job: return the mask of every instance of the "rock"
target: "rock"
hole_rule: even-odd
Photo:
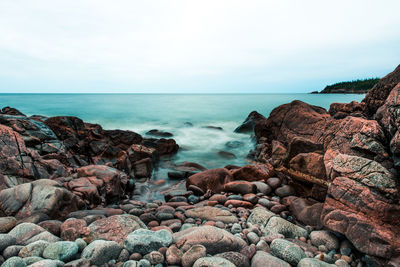
[[[190,228],[180,232],[174,233],[174,240],[177,245],[181,250],[186,251],[192,246],[197,244],[202,245],[206,248],[208,253],[215,254],[230,251],[238,251],[246,246],[246,242],[242,239],[235,236],[225,230],[216,227],[210,226],[202,226]]]
[[[275,194],[282,198],[285,197],[293,195],[296,193],[293,187],[289,185],[285,185],[281,187],[280,187],[275,190]]]
[[[123,214],[125,215],[116,215],[108,217],[103,219],[97,220],[88,226],[90,233],[88,236],[91,240],[102,239],[118,242],[122,246],[129,233],[141,228],[146,228],[146,226],[137,216],[131,215]]]
[[[275,257],[268,253],[263,251],[257,251],[251,261],[251,267],[262,267],[267,266],[264,264],[268,263],[268,266],[273,267],[288,267],[292,266],[288,263],[276,257]]]
[[[224,185],[228,182],[232,181],[230,173],[227,169],[221,168],[217,169],[212,169],[201,172],[193,175],[188,178],[186,182],[186,188],[190,189],[189,186],[193,185],[198,187],[205,192],[210,189],[214,193],[221,193],[224,189]]]
[[[14,217],[0,217],[0,234],[3,233],[7,233],[16,225],[17,221]]]
[[[279,217],[271,217],[266,225],[264,230],[266,234],[265,235],[281,234],[285,236],[286,238],[307,237],[308,233],[306,229],[300,227],[286,220]]]
[[[256,121],[263,120],[267,119],[262,115],[255,111],[252,111],[248,116],[244,122],[234,130],[234,132],[239,133],[252,133],[254,132],[254,128]]]
[[[43,213],[53,218],[63,218],[70,212],[78,209],[78,200],[76,196],[64,188],[56,181],[47,179],[41,179],[36,181],[15,186],[15,187],[3,190],[0,193],[0,208],[5,214],[14,216],[17,218],[23,218],[31,215],[35,213]]]
[[[173,135],[172,133],[158,130],[156,129],[152,129],[154,130],[150,130],[146,132],[146,135],[150,135],[160,137],[172,137]]]
[[[315,231],[311,232],[309,238],[310,236],[311,243],[315,246],[319,247],[317,246],[324,245],[329,251],[331,250],[335,250],[339,249],[339,241],[337,237],[332,233],[328,231],[324,230],[320,230],[322,231]]]
[[[43,257],[47,259],[58,260],[65,262],[67,262],[75,257],[79,250],[79,249],[78,245],[74,242],[68,241],[58,241],[60,242],[51,243],[47,246],[43,252]]]
[[[139,262],[132,260],[130,260],[125,262],[120,266],[125,267],[137,267],[138,263]]]
[[[17,244],[26,245],[33,242],[40,240],[43,240],[49,242],[53,242],[60,241],[60,238],[57,237],[48,232],[44,229],[41,227],[31,223],[22,223],[13,228],[9,233],[9,235],[13,236],[16,240]]]
[[[247,237],[248,241],[252,244],[257,244],[260,239],[258,235],[257,234],[253,232],[249,232],[247,235]]]
[[[122,248],[117,242],[113,241],[96,240],[91,243],[82,251],[81,258],[90,260],[91,264],[96,265],[101,265],[107,263],[111,260],[116,260],[120,254]]]
[[[323,226],[320,218],[321,216],[321,212],[323,207],[323,203],[322,203],[308,199],[291,196],[286,199],[288,203],[290,212],[297,220],[306,225],[310,225],[319,229]]]
[[[242,232],[242,228],[239,223],[234,223],[232,226],[231,230],[232,234],[237,234]]]
[[[0,252],[1,252],[6,248],[8,247],[16,244],[16,238],[14,236],[7,234],[0,234]]]
[[[223,258],[219,257],[205,257],[198,259],[193,265],[193,267],[235,267],[235,265],[229,261]]]
[[[321,154],[315,152],[312,152],[308,153],[300,153],[291,159],[289,163],[289,167],[292,169],[308,175],[322,179],[326,179],[326,175],[324,161],[324,156]]]
[[[230,212],[226,210],[214,207],[204,206],[205,207],[200,207],[186,210],[185,215],[186,217],[193,218],[199,218],[203,220],[215,221],[221,221],[225,223],[234,223],[238,221],[238,219]]]
[[[234,199],[229,199],[231,200],[227,200],[224,204],[225,207],[233,206],[234,207],[242,207],[251,209],[253,206],[253,204],[247,201],[238,200]]]
[[[249,223],[254,224],[252,225],[257,225],[262,229],[266,226],[268,222],[271,217],[275,216],[277,215],[265,209],[260,207],[255,207],[257,208],[254,208],[249,217],[247,221]]]
[[[231,252],[226,252],[214,255],[216,257],[220,257],[225,259],[231,262],[237,267],[250,267],[250,262],[248,258],[242,254],[238,252],[234,252],[230,251]]]
[[[200,245],[193,245],[190,249],[183,254],[181,261],[182,266],[185,267],[191,267],[199,258],[206,257],[206,249],[204,246]]]
[[[63,266],[64,264],[63,262],[56,260],[51,260],[45,259],[47,260],[41,260],[34,263],[28,266],[35,267],[52,267]]]
[[[218,156],[222,157],[220,158],[229,159],[233,159],[237,158],[235,154],[231,152],[220,150],[222,151],[219,151],[217,152]]]
[[[181,265],[181,262],[183,254],[182,251],[177,248],[176,245],[172,245],[167,249],[166,254],[166,260],[169,265]]]
[[[75,242],[78,246],[79,250],[79,252],[83,251],[83,250],[87,245],[87,243],[81,238],[79,238],[75,240]]]
[[[145,229],[138,229],[133,232],[127,236],[125,243],[125,247],[130,253],[137,252],[143,255],[147,254],[152,251],[155,251],[162,247],[167,247],[173,242],[173,238],[170,232],[166,230],[160,230],[155,232]]]
[[[64,267],[90,267],[90,261],[86,259],[76,259],[78,260],[71,261],[65,264]]]
[[[309,258],[304,258],[298,263],[297,267],[334,267],[337,265],[333,264],[330,264],[323,261],[317,260],[319,259]]]
[[[253,182],[253,181],[257,181],[266,180],[274,175],[274,169],[271,164],[266,163],[268,164],[261,164],[247,165],[238,169],[232,171],[232,176],[233,180],[241,180]]]
[[[27,266],[23,259],[19,257],[12,257],[8,259],[0,266],[5,267],[25,267]]]
[[[52,234],[56,236],[60,236],[62,222],[57,220],[46,220],[39,223],[38,222],[38,226],[42,227],[43,228]]]
[[[90,230],[87,226],[87,225],[86,221],[82,219],[70,218],[63,222],[60,227],[61,235],[60,235],[63,240],[73,241],[81,237],[89,234]]]
[[[234,140],[236,141],[229,141],[225,143],[225,146],[228,148],[233,149],[238,148],[244,146],[244,143],[240,141]]]
[[[147,260],[153,265],[159,264],[164,262],[164,255],[157,251],[153,251],[143,257]]]
[[[270,247],[271,251],[271,254],[278,257],[295,266],[299,263],[301,259],[306,258],[306,256],[303,250],[297,245],[293,243],[283,239],[276,239],[274,240],[273,240]]]
[[[22,258],[32,257],[36,256],[37,257],[41,257],[43,256],[43,252],[50,243],[46,241],[40,240],[33,242],[25,246],[19,251],[18,256]]]
[[[2,254],[5,259],[7,259],[14,256],[18,256],[19,251],[24,247],[22,246],[17,245],[13,245],[4,249]]]
[[[267,184],[263,182],[252,182],[256,187],[256,192],[258,193],[262,193],[264,195],[268,195],[272,192],[272,188]]]
[[[279,178],[275,177],[270,177],[272,178],[267,179],[267,181],[266,181],[269,186],[274,190],[278,188],[281,184],[281,180]]]
[[[256,186],[252,183],[245,181],[234,181],[225,184],[224,189],[225,192],[229,192],[239,194],[246,195],[244,194],[255,193],[256,191]]]

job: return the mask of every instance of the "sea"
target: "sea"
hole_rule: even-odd
[[[234,133],[234,129],[244,121],[250,112],[255,110],[267,117],[273,109],[282,104],[288,103],[294,100],[299,100],[328,109],[331,103],[342,102],[361,101],[365,95],[349,94],[0,94],[0,107],[10,106],[16,108],[27,115],[62,116],[76,116],[87,122],[100,124],[104,129],[115,129],[130,130],[145,136],[148,131],[154,129],[170,132],[180,147],[179,152],[171,160],[176,163],[187,161],[199,163],[207,168],[216,168],[231,164],[242,166],[248,163],[247,155],[254,146],[254,138],[249,134]],[[153,175],[155,180],[167,179],[167,170],[156,170]],[[207,126],[222,127],[221,131]],[[230,152],[229,156],[224,152]]]

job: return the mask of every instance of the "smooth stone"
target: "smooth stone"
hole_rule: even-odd
[[[17,222],[16,218],[11,216],[9,217],[0,217],[0,233],[5,233],[9,232],[12,228],[14,228]]]
[[[182,267],[190,267],[200,258],[202,258],[206,256],[206,252],[207,252],[205,247],[201,245],[194,245],[187,251],[183,254],[181,261]]]
[[[2,254],[5,259],[7,259],[14,256],[18,256],[19,251],[25,246],[16,245],[12,245],[3,250],[3,254]]]
[[[173,241],[172,234],[168,231],[163,229],[158,231],[152,231],[145,229],[138,229],[133,232],[127,236],[125,243],[125,247],[130,253],[137,252],[143,255],[150,253],[151,251],[155,251],[162,247],[168,247]]]
[[[169,265],[181,265],[181,261],[183,254],[184,253],[175,246],[177,245],[172,245],[167,249],[166,254],[166,260]]]
[[[324,230],[319,230],[321,231],[313,231],[311,232],[309,237],[313,245],[319,247],[317,246],[323,245],[325,246],[327,250],[337,250],[339,247],[339,241],[337,237],[332,233],[328,231]]]
[[[87,243],[81,238],[79,238],[75,240],[75,242],[78,246],[79,252],[83,251],[83,250],[87,245]]]
[[[34,263],[44,260],[42,257],[36,256],[30,256],[32,257],[27,257],[23,258],[24,261],[28,266]]]
[[[276,216],[276,214],[265,209],[261,207],[258,207],[254,208],[247,220],[248,223],[255,225],[257,225],[262,229],[266,226],[268,222],[272,217]]]
[[[301,248],[301,247],[291,242],[284,239],[275,239],[271,244],[270,248],[271,254],[278,257],[291,264],[292,265],[297,265],[300,261],[302,259],[306,257],[305,253],[304,252]]]
[[[28,266],[33,267],[55,267],[64,266],[64,262],[56,260],[53,260],[45,259],[36,262]]]
[[[275,190],[275,194],[282,198],[285,197],[293,195],[297,194],[296,193],[293,187],[289,185],[285,185],[281,187],[280,187]]]
[[[231,232],[233,234],[241,233],[242,232],[242,228],[239,223],[235,223],[232,225]]]
[[[205,257],[198,259],[193,265],[193,267],[236,267],[233,263],[229,261],[224,258],[218,257]]]
[[[304,258],[298,263],[297,267],[336,267],[336,265],[334,264],[330,264],[320,260],[312,258]]]
[[[52,243],[47,246],[43,252],[43,257],[47,259],[58,260],[62,261],[67,262],[71,259],[78,253],[79,249],[78,245],[74,242],[68,241],[60,241],[58,242]]]
[[[71,261],[65,264],[64,267],[90,267],[90,260],[86,259],[76,259],[78,260]]]
[[[25,246],[20,250],[18,256],[23,258],[36,256],[38,257],[42,257],[43,253],[43,252],[50,243],[46,241],[40,240],[38,241],[36,241]]]
[[[24,245],[40,240],[43,240],[49,242],[56,242],[61,240],[59,237],[55,236],[43,228],[32,223],[21,223],[14,227],[8,234],[16,238],[17,244]]]
[[[114,241],[96,240],[92,242],[82,251],[81,258],[88,259],[90,260],[92,264],[97,265],[101,265],[106,263],[114,259],[118,259],[119,256],[122,249],[122,248],[118,243]]]
[[[269,186],[274,190],[280,186],[281,184],[281,180],[279,178],[275,177],[270,177],[272,178],[267,179],[267,181],[266,181]]]
[[[142,259],[138,262],[137,267],[151,267],[151,263],[149,261],[145,259]]]
[[[260,238],[257,234],[253,232],[249,232],[247,235],[247,237],[248,241],[252,244],[257,244],[260,239]]]
[[[7,234],[0,234],[0,252],[1,252],[8,247],[16,244],[16,238],[11,235]]]
[[[155,264],[163,263],[164,261],[164,255],[157,251],[153,251],[143,257],[147,260],[153,265],[157,265]]]
[[[238,252],[237,252],[229,251],[231,252],[226,252],[214,255],[216,257],[220,257],[225,259],[231,262],[237,267],[250,267],[250,262],[248,258],[244,255]]]
[[[137,267],[138,263],[139,262],[132,260],[130,260],[125,262],[120,266],[125,267]]]
[[[257,194],[258,193],[262,193],[264,195],[268,195],[272,192],[272,188],[267,184],[263,182],[259,182],[255,181],[257,182],[252,182],[256,187]]]
[[[238,221],[237,217],[233,215],[230,211],[224,209],[216,208],[217,207],[203,206],[205,207],[200,207],[192,209],[188,209],[185,213],[186,218],[187,217],[194,218],[199,218],[203,220],[217,221],[221,221],[225,223],[234,223],[238,222]]]
[[[262,251],[257,251],[251,260],[251,267],[266,267],[264,266],[273,267],[291,267],[291,265],[277,257],[273,256],[270,254],[266,252]],[[268,265],[265,264],[268,263]]]
[[[25,262],[22,258],[18,257],[12,257],[8,259],[0,266],[5,267],[25,267],[27,266]]]
[[[265,235],[282,234],[287,238],[298,238],[303,237],[307,238],[308,234],[307,230],[296,225],[282,218],[278,217],[271,217],[268,222],[264,229],[265,233]]]

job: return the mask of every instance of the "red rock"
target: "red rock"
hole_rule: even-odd
[[[286,206],[285,205],[277,204],[278,205],[274,205],[270,210],[275,213],[278,214],[285,210],[286,210]]]
[[[158,221],[151,221],[146,225],[151,228],[154,227],[159,226],[159,225]]]
[[[267,163],[265,164],[261,164],[247,165],[238,169],[233,170],[232,173],[233,180],[255,181],[266,180],[274,175],[274,170],[273,166]]]
[[[281,181],[280,179],[276,177],[272,177],[272,178],[267,179],[267,181],[266,181],[269,186],[274,190],[280,186],[282,182]]]
[[[289,205],[289,209],[292,214],[297,220],[306,225],[310,225],[319,229],[322,227],[321,218],[320,220],[323,203],[318,202],[311,199],[300,198],[298,197],[292,196],[284,199],[285,204]]]
[[[234,181],[225,184],[224,189],[225,192],[229,192],[239,194],[247,194],[256,192],[256,186],[253,184],[249,182],[245,181]]]
[[[163,229],[168,230],[172,235],[173,231],[167,226],[163,225],[164,226],[159,226],[153,227],[152,226],[151,231],[158,231]]]
[[[234,207],[239,207],[252,208],[253,206],[253,204],[249,202],[245,201],[237,200],[227,200],[224,205],[224,206],[229,207],[227,206],[232,205]]]
[[[186,182],[186,187],[187,189],[190,185],[194,185],[200,188],[204,191],[210,190],[214,193],[221,193],[224,189],[224,185],[232,180],[231,176],[228,170],[223,168],[217,169],[212,169],[201,172],[193,175],[188,178]]]
[[[216,201],[208,201],[207,204],[207,206],[214,206],[218,204],[218,202]]]
[[[227,199],[228,198],[224,195],[219,194],[215,194],[208,199],[211,201],[216,201],[221,204],[224,204]]]
[[[326,179],[325,167],[324,162],[324,156],[321,154],[313,152],[309,152],[311,153],[300,153],[291,159],[289,163],[289,167],[292,169],[300,172],[306,174],[322,179]]]
[[[74,241],[78,238],[84,237],[90,233],[90,229],[87,226],[87,224],[85,220],[81,219],[69,219],[67,220],[61,224],[60,230],[61,232],[60,237],[64,240],[70,241]]]
[[[216,224],[216,222],[212,221],[206,221],[208,222],[204,223],[204,225],[213,226],[217,225]]]
[[[57,220],[46,220],[48,221],[43,221],[39,223],[38,222],[38,226],[40,226],[49,232],[56,236],[60,236],[62,222]]]

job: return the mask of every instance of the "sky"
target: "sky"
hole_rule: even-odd
[[[322,89],[328,84],[355,79],[384,76],[400,64],[400,0],[338,0],[332,1],[310,0],[240,0],[114,0],[82,0],[78,1],[50,0],[0,0],[0,93],[26,92],[31,93],[302,93]]]

